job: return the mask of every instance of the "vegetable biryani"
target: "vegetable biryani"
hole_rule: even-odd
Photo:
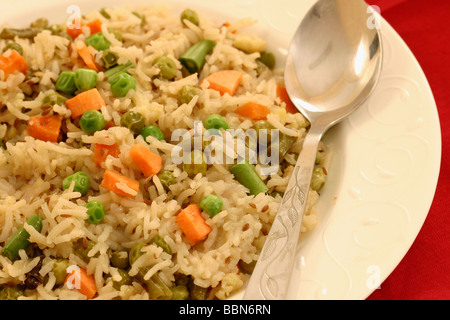
[[[176,14],[169,6],[161,4],[136,9],[108,8],[77,16],[76,6],[69,22],[51,25],[45,18],[39,18],[26,28],[4,25],[0,34],[0,143],[0,299],[226,299],[238,291],[250,276],[280,203],[309,125],[305,118],[292,107],[283,85],[283,71],[276,69],[275,58],[264,40],[248,31],[254,20],[213,21],[190,8]],[[318,153],[306,214],[303,220],[302,232],[310,230],[318,223],[314,205],[326,178],[326,157],[322,146]],[[275,162],[262,161],[276,155]]]

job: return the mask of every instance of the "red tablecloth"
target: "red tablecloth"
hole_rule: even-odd
[[[445,300],[450,299],[450,198],[449,192],[450,188],[450,151],[449,146],[450,130],[448,126],[450,119],[450,27],[448,18],[450,14],[450,0],[366,0],[371,5],[380,6],[381,14],[393,27],[405,41],[416,57],[428,79],[435,98],[440,119],[442,134],[442,158],[440,175],[434,200],[426,220],[413,245],[395,270],[368,299],[373,300],[417,300],[422,299]]]

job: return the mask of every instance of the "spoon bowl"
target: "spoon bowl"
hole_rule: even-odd
[[[285,85],[292,102],[297,108],[310,122],[310,127],[304,140],[302,148],[279,208],[245,293],[244,299],[257,300],[278,300],[286,298],[303,216],[307,203],[307,199],[319,143],[323,135],[326,131],[356,110],[372,93],[377,83],[381,72],[382,56],[381,36],[374,19],[378,19],[372,9],[362,0],[319,0],[308,12],[300,24],[292,39],[285,65]]]

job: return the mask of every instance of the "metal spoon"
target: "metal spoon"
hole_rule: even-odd
[[[357,109],[369,96],[373,91],[380,75],[382,55],[381,38],[378,28],[373,24],[374,12],[363,0],[319,0],[308,12],[295,33],[290,46],[285,68],[285,82],[288,93],[295,106],[310,122],[310,127],[278,212],[245,292],[244,299],[265,299],[270,300],[285,299],[288,288],[301,226],[306,204],[319,143],[323,135],[327,130]]]

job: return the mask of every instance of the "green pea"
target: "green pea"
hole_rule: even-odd
[[[124,127],[128,128],[132,133],[136,134],[140,134],[144,128],[145,126],[145,119],[143,115],[141,113],[132,111],[128,111],[121,117],[120,124],[123,128]]]
[[[209,116],[205,119],[204,124],[205,128],[209,130],[210,129],[223,129],[225,130],[229,128],[227,121],[220,115],[218,114],[214,114]]]
[[[179,100],[181,104],[188,104],[197,94],[197,89],[194,87],[190,85],[184,85],[181,89],[178,96],[178,100]]]
[[[321,167],[316,167],[318,168],[314,168],[312,176],[311,184],[311,188],[316,191],[319,191],[324,185],[326,181],[326,177],[327,177],[325,169]]]
[[[186,276],[188,275],[177,273],[179,274],[175,274],[175,284],[178,285],[184,286],[188,286],[190,281],[190,276]]]
[[[176,179],[171,171],[165,170],[163,170],[157,175],[161,183],[167,192],[169,189],[170,191],[169,187],[177,182]]]
[[[82,193],[80,194],[85,196],[90,189],[90,180],[89,176],[85,173],[81,171],[80,171],[64,178],[62,185],[63,189],[64,190],[68,190],[71,185],[73,181],[74,183],[74,187],[73,191]]]
[[[67,98],[55,92],[53,92],[48,94],[43,98],[42,103],[43,106],[48,106],[48,105],[52,106],[56,104],[56,105],[63,106],[65,101],[67,100]]]
[[[100,201],[94,200],[89,202],[86,205],[88,217],[88,222],[95,224],[96,224],[102,221],[105,215],[105,207]]]
[[[56,91],[57,90],[67,94],[72,95],[77,89],[77,87],[75,83],[75,72],[71,71],[63,71],[59,76],[55,84]]]
[[[161,130],[157,127],[153,125],[150,125],[146,127],[140,132],[141,137],[142,136],[143,136],[144,140],[148,143],[146,139],[149,136],[151,136],[155,138],[160,141],[163,141],[165,137]]]
[[[116,39],[117,40],[121,42],[123,41],[123,36],[121,32],[119,30],[115,29],[109,29],[108,31],[113,34]]]
[[[82,115],[80,119],[80,126],[83,131],[88,134],[92,134],[96,132],[104,129],[106,124],[105,120],[101,112],[96,110],[89,110]]]
[[[62,26],[58,24],[53,24],[49,26],[48,29],[52,34],[53,35],[57,35],[61,34],[64,30]]]
[[[127,271],[122,269],[118,269],[118,273],[120,274],[121,278],[121,280],[117,281],[113,281],[113,286],[116,290],[120,290],[120,287],[123,285],[131,285],[132,283],[132,278]]]
[[[23,289],[19,286],[11,286],[5,285],[0,292],[0,300],[16,300],[21,296],[23,295]]]
[[[136,87],[136,81],[134,77],[133,78],[130,74],[123,72],[125,73],[121,73],[114,77],[112,79],[110,82],[111,86],[110,87],[111,91],[115,96],[120,97],[125,97],[131,89],[135,89]]]
[[[170,289],[172,292],[172,300],[187,300],[189,297],[189,292],[186,286],[180,285],[176,285],[178,286],[171,287]]]
[[[274,55],[272,53],[264,51],[264,52],[261,53],[259,58],[257,60],[261,62],[270,69],[273,70],[273,67],[274,69],[276,63]]]
[[[94,241],[83,239],[79,239],[78,241],[74,243],[73,250],[74,254],[84,261],[88,263],[91,257],[88,254],[96,244]],[[99,253],[98,253],[93,257],[98,257]]]
[[[112,254],[110,259],[111,265],[117,268],[121,269],[125,269],[129,267],[129,261],[128,252],[123,250],[121,251],[114,251]]]
[[[139,242],[130,250],[129,255],[129,264],[132,265],[138,258],[144,254],[141,250],[141,249],[147,244],[143,242]]]
[[[92,89],[96,86],[97,82],[97,72],[93,70],[89,69],[80,68],[75,71],[75,84],[79,91],[86,91]]]
[[[168,80],[172,80],[176,76],[177,72],[178,71],[177,66],[173,59],[170,58],[166,56],[162,56],[157,58],[156,58],[153,64],[159,68],[161,77],[162,77]]]
[[[270,123],[264,120],[258,120],[253,126],[253,127],[256,132],[258,140],[260,140],[263,134],[267,135],[266,136],[266,140],[267,144],[270,144],[271,142],[271,130],[275,129]]]
[[[187,172],[190,177],[192,178],[199,174],[205,175],[207,170],[207,164],[205,160],[205,157],[202,151],[197,149],[192,151],[191,152],[188,156],[190,158],[184,160],[183,168],[185,172]]]
[[[190,9],[186,9],[181,13],[180,18],[180,19],[183,25],[185,25],[184,19],[189,21],[195,25],[199,26],[199,18],[198,13]]]
[[[104,52],[102,57],[101,59],[105,68],[108,69],[117,65],[118,60],[118,56],[117,54],[109,50]]]
[[[3,50],[3,53],[10,49],[13,50],[17,51],[20,55],[23,55],[23,49],[21,45],[17,43],[13,42],[11,42],[6,45]]]
[[[100,32],[98,32],[88,37],[85,42],[87,46],[91,46],[97,50],[99,51],[106,50],[110,48],[110,43],[104,35]]]
[[[211,194],[206,196],[201,200],[201,201],[199,205],[200,208],[204,211],[211,217],[215,216],[217,214],[221,211],[223,206],[223,202],[221,198],[215,195]]]
[[[52,270],[54,275],[56,279],[55,284],[59,285],[63,284],[67,276],[67,269],[69,266],[69,260],[67,259],[57,259],[53,264]]]
[[[170,247],[161,235],[156,235],[155,238],[154,236],[150,242],[152,244],[154,244],[162,248],[164,252],[168,253],[168,254],[172,255],[172,251]]]

